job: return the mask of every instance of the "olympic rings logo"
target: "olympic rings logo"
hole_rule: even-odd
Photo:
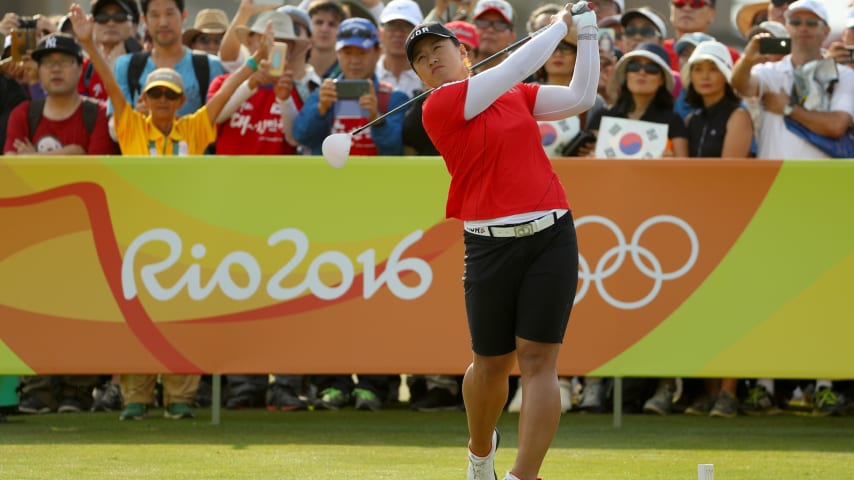
[[[680,218],[669,215],[660,215],[652,217],[641,223],[632,236],[630,244],[626,242],[626,238],[619,226],[610,219],[596,215],[581,217],[576,223],[576,228],[589,224],[597,224],[608,228],[617,239],[617,245],[606,251],[596,264],[595,269],[591,271],[590,265],[585,257],[579,252],[579,281],[581,286],[575,297],[575,303],[579,303],[585,296],[593,284],[605,302],[616,308],[624,310],[640,309],[650,304],[658,295],[664,282],[679,278],[692,269],[697,260],[699,252],[699,241],[696,233],[690,224]],[[651,227],[658,224],[673,224],[685,232],[690,243],[690,254],[686,262],[679,268],[671,272],[664,272],[660,261],[650,250],[640,245],[643,234]],[[605,280],[615,274],[624,264],[628,253],[636,268],[644,275],[653,281],[652,290],[638,301],[624,301],[614,298],[607,290],[604,284]]]

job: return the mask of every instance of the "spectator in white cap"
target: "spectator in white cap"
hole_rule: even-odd
[[[712,40],[698,43],[682,70],[683,87],[686,92],[686,101],[694,110],[687,119],[689,150],[691,157],[747,158],[749,154],[753,136],[753,126],[748,112],[742,107],[740,99],[730,85],[733,64],[727,49],[722,43]],[[735,400],[734,381],[724,381],[728,396],[721,393],[722,402],[730,404]],[[731,409],[734,415],[736,409]]]
[[[382,54],[376,66],[376,74],[378,79],[391,85],[412,97],[424,89],[421,81],[412,69],[406,55],[405,42],[409,34],[415,27],[423,22],[423,15],[418,4],[412,0],[393,0],[385,6],[380,17],[380,43],[382,47]]]
[[[840,64],[854,67],[854,1],[848,9],[846,21],[842,35],[841,40],[831,43],[828,49],[828,54],[834,58]]]
[[[829,158],[831,155],[806,138],[790,130],[786,125],[796,122],[812,133],[840,140],[846,133],[854,117],[854,70],[847,68],[837,68],[833,60],[828,58],[838,77],[832,90],[815,72],[823,70],[822,44],[830,33],[827,8],[819,0],[799,0],[789,5],[786,15],[786,27],[791,38],[791,54],[778,61],[770,62],[759,51],[759,39],[771,35],[758,33],[747,45],[743,58],[735,64],[732,80],[733,87],[744,96],[761,96],[761,123],[758,135],[758,157],[777,159]]]
[[[193,27],[185,30],[182,35],[183,43],[187,46],[194,50],[203,51],[215,56],[219,55],[220,44],[229,24],[227,15],[222,9],[202,9],[195,16]]]
[[[622,14],[620,21],[623,28],[623,52],[626,53],[633,50],[638,45],[642,43],[650,43],[661,44],[667,34],[666,25],[664,21],[660,15],[649,7],[642,7],[635,9],[631,9]]]
[[[473,13],[473,22],[478,32],[479,42],[480,42],[475,61],[477,63],[507,47],[515,41],[516,37],[514,29],[514,9],[506,0],[479,0],[475,6]],[[500,63],[507,55],[503,55],[482,66],[479,71],[486,70]]]

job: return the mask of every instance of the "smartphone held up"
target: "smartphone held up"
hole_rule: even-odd
[[[765,54],[786,55],[791,53],[791,38],[765,37],[759,39],[759,53],[765,55]]]
[[[10,54],[13,62],[20,62],[36,48],[36,42],[37,24],[35,19],[31,18],[20,18],[18,28],[11,30],[10,34],[11,38]]]
[[[275,77],[281,76],[283,74],[287,59],[288,45],[287,43],[279,42],[274,42],[268,58],[270,65],[269,74]]]

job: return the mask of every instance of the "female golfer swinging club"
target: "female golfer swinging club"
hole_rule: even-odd
[[[566,194],[542,147],[537,120],[556,120],[581,113],[593,105],[598,84],[599,68],[596,18],[587,3],[567,6],[553,18],[551,26],[513,53],[501,64],[472,78],[466,64],[466,52],[454,35],[439,23],[418,25],[405,42],[408,58],[418,76],[430,87],[437,87],[423,105],[423,127],[441,154],[452,177],[446,207],[446,216],[463,219],[465,252],[464,293],[474,358],[465,375],[462,391],[470,430],[468,480],[496,480],[494,458],[498,444],[496,425],[508,397],[508,376],[518,360],[524,397],[519,420],[517,458],[504,480],[535,480],[558,426],[561,410],[557,372],[557,358],[575,296],[577,281],[578,253],[575,231]],[[574,24],[578,32],[577,65],[569,86],[519,83],[542,66]]]

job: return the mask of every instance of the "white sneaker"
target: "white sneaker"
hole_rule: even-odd
[[[564,379],[560,379],[559,382],[560,395],[561,407],[562,414],[571,410],[573,405],[572,398],[572,385],[570,381]]]
[[[494,468],[494,457],[500,442],[500,435],[496,427],[494,431],[492,439],[492,448],[489,454],[485,457],[478,457],[469,450],[469,462],[467,480],[497,480],[497,475]]]

